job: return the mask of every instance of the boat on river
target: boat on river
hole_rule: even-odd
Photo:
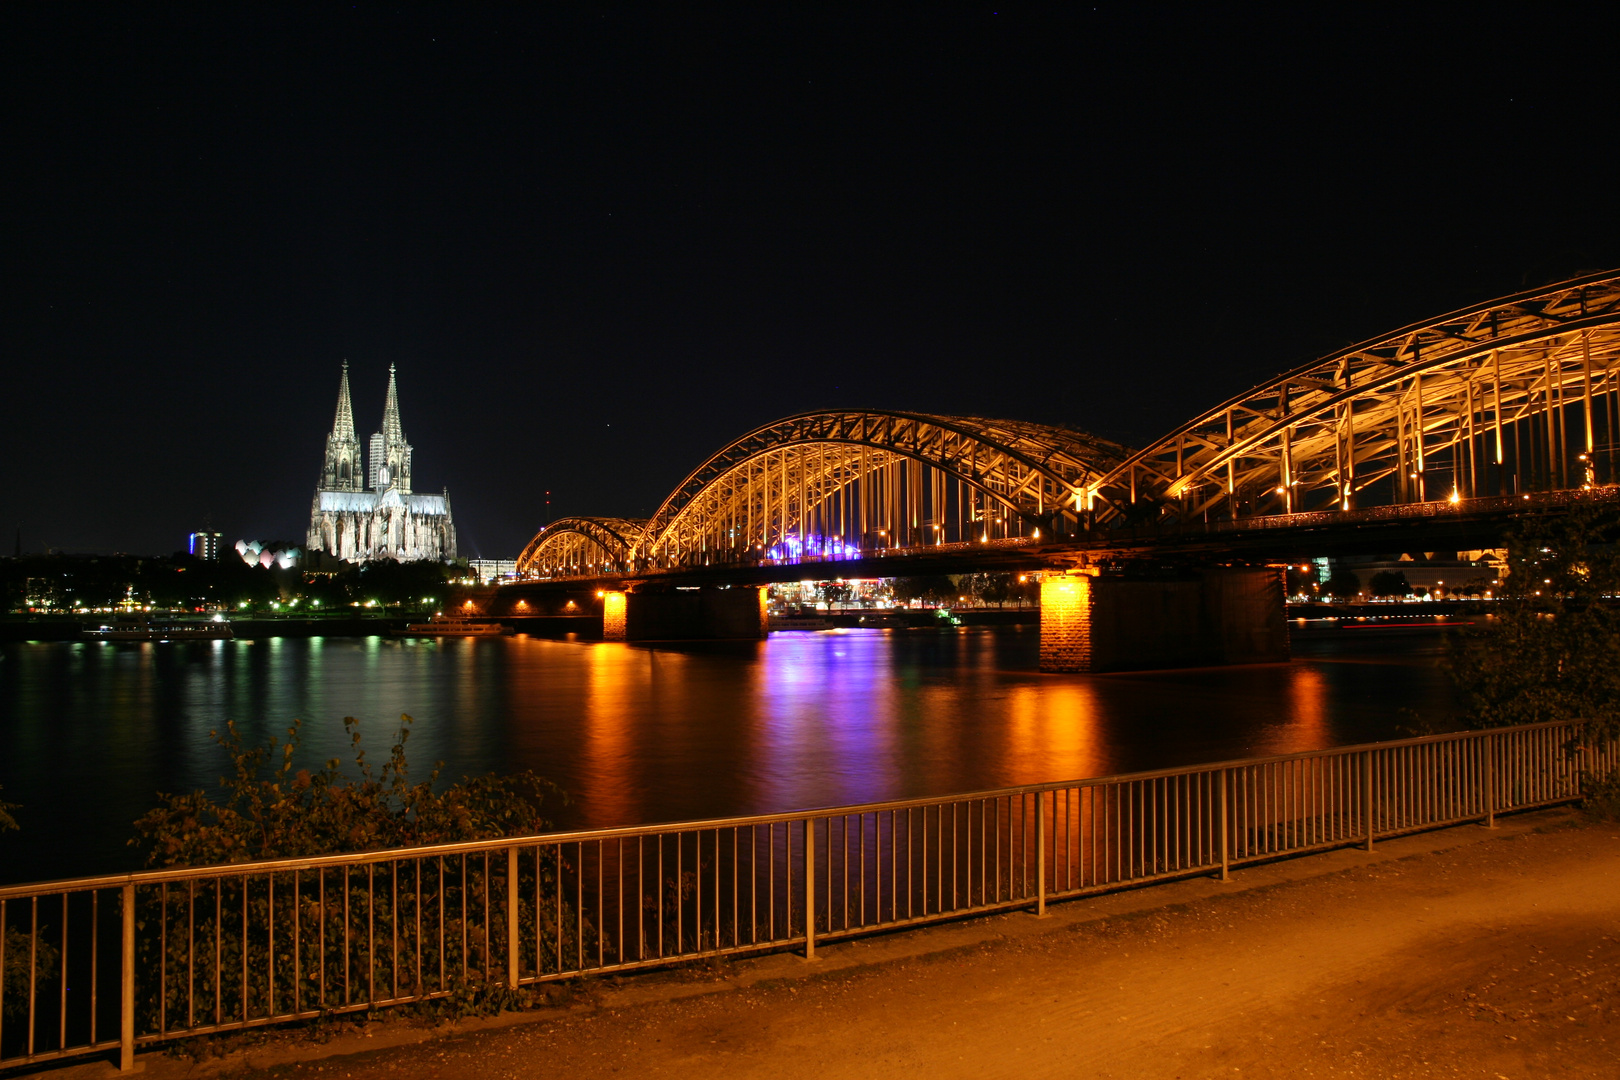
[[[394,629],[390,631],[394,636],[407,637],[431,636],[438,637],[492,637],[512,633],[511,628],[498,623],[480,621],[450,616],[436,616],[427,622],[409,624],[403,629]]]
[[[117,617],[108,622],[82,629],[83,635],[94,640],[130,641],[232,640],[234,636],[231,625],[222,618],[213,620],[155,619],[143,615]]]
[[[799,608],[768,615],[768,628],[770,632],[793,631],[818,631],[831,629],[833,625],[831,619],[813,609]]]

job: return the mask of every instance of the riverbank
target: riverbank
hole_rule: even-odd
[[[419,613],[402,615],[230,617],[233,634],[237,639],[386,636],[412,622],[425,621],[432,613]],[[40,615],[0,617],[0,642],[60,642],[84,640],[84,628],[102,624],[106,617]],[[586,639],[601,638],[600,615],[507,615],[487,620],[500,622],[517,632],[550,638],[562,638],[572,635]],[[1039,609],[970,609],[957,612],[959,624],[972,626],[1039,625]],[[945,625],[933,610],[895,612],[892,617],[901,625],[910,628],[935,628]],[[850,628],[862,626],[862,616],[873,614],[852,609],[828,614],[832,626]]]
[[[362,637],[388,634],[391,628],[404,626],[409,622],[428,618],[423,614],[383,616],[352,616],[348,615],[299,617],[230,618],[230,624],[235,637],[245,639],[273,637]],[[14,616],[0,617],[0,642],[56,642],[85,640],[84,628],[101,625],[109,617],[56,615]]]
[[[157,1052],[143,1055],[151,1080],[196,1076],[404,1078],[667,1075],[760,1077],[983,1076],[1432,1078],[1613,1077],[1620,1066],[1620,826],[1588,823],[1571,810],[1509,817],[1494,831],[1471,825],[1383,842],[1375,853],[1348,850],[1239,870],[1230,884],[1200,879],[1055,905],[1048,920],[1013,914],[822,947],[817,964],[781,954],[688,970],[584,981],[537,1011],[431,1029],[395,1019],[325,1031],[322,1044],[289,1033],[247,1035],[223,1057],[192,1061]],[[59,1070],[65,1080],[88,1077],[99,1065]]]
[[[1484,620],[1490,606],[1457,602],[1416,605],[1288,605],[1287,618],[1291,637],[1341,636],[1358,630],[1405,631],[1427,634],[1440,633]],[[240,639],[385,636],[410,622],[426,620],[430,613],[409,614],[231,617],[233,634]],[[946,622],[935,609],[899,609],[882,612],[846,608],[824,613],[834,628],[860,628],[880,613],[893,628],[936,629],[954,625],[978,627],[1040,626],[1039,608],[960,607],[949,611],[956,623]],[[83,629],[105,621],[101,617],[56,615],[0,616],[0,642],[54,642],[84,640]],[[521,633],[550,638],[596,639],[602,635],[600,615],[506,615],[493,619]]]

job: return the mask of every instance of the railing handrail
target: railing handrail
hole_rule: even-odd
[[[1157,779],[1439,743],[1464,741],[1497,735],[1577,726],[1569,721],[1546,721],[1532,724],[1445,733],[1266,756],[1235,759],[1152,770],[858,804],[815,807],[760,814],[527,834],[520,836],[312,856],[278,858],[199,866],[165,867],[130,872],[0,886],[0,900],[110,888],[251,874],[255,875],[482,852],[497,852],[515,848],[787,823],[1064,790]]]

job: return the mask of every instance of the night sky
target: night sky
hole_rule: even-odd
[[[3,145],[0,160],[1,537],[31,550],[171,552],[208,519],[227,538],[303,540],[343,358],[349,359],[361,440],[378,428],[389,363],[396,363],[417,491],[449,486],[463,555],[512,558],[550,513],[645,515],[705,456],[755,425],[810,408],[867,406],[1069,423],[1137,446],[1248,386],[1341,346],[1477,301],[1620,263],[1614,26],[1543,7],[1334,5],[1328,13],[1220,12],[1204,7],[911,7],[908,14],[758,4],[680,18],[608,8],[189,6],[6,5],[0,15]]]

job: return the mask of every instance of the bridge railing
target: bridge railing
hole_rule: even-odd
[[[184,1037],[387,1006],[507,991],[538,982],[742,953],[795,949],[878,931],[1049,903],[1101,891],[1204,874],[1226,876],[1232,867],[1470,821],[1579,799],[1585,775],[1607,775],[1620,765],[1617,746],[1579,747],[1574,725],[1541,724],[924,799],[653,826],[554,833],[495,841],[128,874],[0,888],[0,1068],[113,1050],[128,1068],[138,1047]]]

